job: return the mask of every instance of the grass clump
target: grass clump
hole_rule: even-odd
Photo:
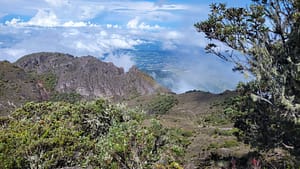
[[[221,129],[217,128],[214,130],[214,134],[216,135],[223,136],[233,136],[240,131],[238,130],[240,129],[235,128],[229,129],[224,130],[226,129]]]
[[[214,142],[209,144],[207,148],[209,150],[213,149],[226,148],[231,148],[239,146],[239,142],[236,140],[225,140],[223,143],[219,142]]]
[[[220,147],[221,146],[217,143],[213,142],[214,143],[210,143],[207,148],[208,150],[212,149],[216,149]]]
[[[225,140],[224,144],[221,145],[221,147],[226,148],[230,148],[239,146],[239,142],[236,140]]]

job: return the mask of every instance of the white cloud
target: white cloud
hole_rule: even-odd
[[[20,23],[25,26],[31,26],[50,27],[82,27],[91,26],[95,26],[97,25],[81,21],[73,21],[71,20],[64,22],[58,18],[56,13],[55,13],[51,10],[44,10],[40,9],[34,17],[32,18],[27,22]],[[93,12],[90,13],[90,11],[88,11],[93,9],[81,7],[85,9],[80,16],[80,20],[83,19],[92,17],[95,13]]]
[[[67,5],[70,3],[68,0],[45,0],[46,2],[52,6],[59,7]]]
[[[107,28],[111,29],[109,28],[119,29],[117,28],[121,29],[122,27],[121,26],[116,24],[114,25],[110,24],[106,24],[106,28]]]
[[[146,25],[143,21],[139,26],[140,29],[145,30],[156,30],[161,29],[163,28],[158,25],[157,24],[153,26],[147,24]]]
[[[104,43],[103,42],[107,45],[111,47],[113,49],[119,49],[117,48],[126,49],[133,49],[134,47],[135,46],[140,44],[143,43],[142,41],[137,39],[137,40],[131,38],[133,37],[128,37],[117,34],[112,34],[109,39],[99,39],[99,43],[100,42]]]
[[[182,33],[181,33],[177,31],[171,31],[167,32],[167,34],[165,36],[166,39],[179,39],[183,38],[183,37]]]
[[[127,23],[127,28],[130,29],[134,29],[149,30],[154,30],[163,29],[158,25],[156,25],[152,26],[147,24],[143,22],[140,23],[140,18],[138,17],[136,17],[134,18]]]
[[[84,43],[80,41],[76,41],[78,42],[75,42],[75,46],[76,50],[81,50],[91,52],[95,52],[99,50],[99,48],[96,44],[90,43],[86,44],[88,43]]]
[[[0,48],[1,53],[6,53],[2,56],[14,58],[20,57],[24,54],[28,54],[34,52],[48,51],[59,52],[65,52],[73,54],[78,56],[85,55],[92,55],[97,57],[101,57],[104,53],[111,53],[117,49],[134,49],[136,45],[144,43],[144,41],[138,39],[140,38],[132,35],[124,30],[118,32],[118,35],[114,29],[106,29],[106,27],[96,26],[98,27],[66,27],[75,25],[69,23],[69,25],[65,24],[65,27],[50,27],[46,28],[42,27],[26,27],[16,26],[14,27],[6,25],[0,25],[0,28],[5,35],[4,37],[16,37],[16,39],[5,44],[11,51]],[[21,51],[18,49],[25,49],[23,53],[14,51]],[[16,22],[16,24],[23,24],[25,23]]]
[[[103,37],[104,37],[108,36],[108,34],[105,30],[101,30],[103,31],[100,31],[100,35]]]
[[[187,40],[188,38],[188,36],[186,36],[187,31],[185,33],[173,30],[168,30],[165,32],[161,33],[159,38],[162,39],[162,48],[165,50],[175,50],[179,47],[177,46],[182,46],[182,42],[189,42],[189,45],[194,45],[191,43],[192,42]]]
[[[130,20],[127,24],[127,28],[133,29],[137,29],[138,27],[139,22],[139,18],[137,17],[133,18],[135,19]]]
[[[126,1],[128,2],[120,1],[122,2],[109,3],[109,9],[118,11],[119,12],[126,12],[133,11],[138,12],[136,11],[142,12],[161,11],[169,11],[182,10],[186,10],[191,7],[187,6],[189,5],[177,4],[168,4],[156,5],[156,3],[155,2],[139,1]],[[106,4],[108,5],[107,2]]]
[[[132,46],[128,43],[122,39],[114,38],[110,40],[110,41],[112,45],[110,46],[113,46],[117,48],[126,49],[130,49]]]
[[[114,26],[111,24],[106,24],[106,28],[112,28]]]
[[[79,20],[83,20],[92,19],[97,15],[102,12],[105,8],[104,6],[95,4],[96,5],[84,5],[82,4],[79,8],[77,12],[78,17],[79,15]]]
[[[124,68],[125,72],[129,72],[128,71],[131,67],[135,65],[135,63],[132,58],[134,58],[131,55],[127,54],[123,54],[119,55],[110,55],[107,57],[106,57],[104,61],[109,62],[111,62],[115,64],[116,66]]]
[[[27,52],[25,49],[14,49],[8,48],[4,48],[0,50],[0,60],[6,60],[11,62],[15,61],[22,56],[28,53]]]
[[[62,33],[62,36],[65,38],[69,38],[73,36],[76,36],[80,34],[79,30],[73,28],[73,29],[66,30],[66,31]]]
[[[6,21],[5,24],[9,26],[15,26],[21,22],[21,19],[17,18],[14,18],[10,21]]]
[[[54,27],[59,25],[59,20],[54,12],[50,10],[39,10],[35,16],[28,21],[29,22],[24,23],[24,25],[36,26],[49,27]]]
[[[35,21],[35,23],[39,23],[38,27],[45,23],[47,27],[55,24],[54,20],[55,21],[59,20],[59,23],[63,23],[69,21],[77,22],[82,21],[88,21],[100,16],[98,15],[102,13],[109,14],[103,16],[104,18],[127,19],[132,18],[138,15],[145,23],[141,24],[141,29],[149,29],[158,28],[158,24],[154,24],[152,27],[145,22],[149,23],[149,21],[157,21],[162,22],[171,20],[175,21],[178,19],[177,14],[173,11],[185,11],[190,9],[190,6],[178,3],[176,4],[167,2],[158,4],[154,2],[126,0],[127,1],[119,0],[104,1],[86,0],[32,0],[28,1],[22,0],[8,0],[6,1],[0,1],[0,9],[1,13],[21,15],[37,17],[41,17],[42,16],[35,16],[36,11],[40,11],[44,12],[47,10],[52,12],[47,14],[48,20],[52,18],[52,22],[40,21],[39,22]],[[39,13],[43,14],[44,18],[45,13]]]
[[[165,50],[173,50],[177,49],[177,46],[175,42],[171,41],[167,40],[169,41],[163,41],[162,44],[162,48]]]
[[[29,26],[48,27],[94,27],[98,26],[98,25],[87,22],[79,21],[80,22],[68,21],[63,23],[59,21],[54,13],[46,11],[42,11],[44,12],[38,12],[37,15],[27,22],[23,22],[21,19],[17,18],[13,18],[12,20],[8,21],[5,22],[5,25],[8,26],[16,26],[25,27]]]
[[[82,22],[78,22],[68,21],[69,22],[65,22],[62,26],[67,27],[83,27],[88,26],[88,24],[84,22],[80,21]]]
[[[155,9],[164,10],[172,10],[170,11],[175,10],[186,10],[190,8],[189,6],[185,5],[170,4],[164,4],[159,6],[157,6],[159,7]]]

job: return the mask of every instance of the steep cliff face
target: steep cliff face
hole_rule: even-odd
[[[57,77],[54,90],[60,93],[77,93],[88,99],[93,99],[99,97],[103,97],[117,99],[123,99],[135,97],[135,96],[153,94],[159,92],[168,92],[168,90],[162,87],[155,82],[154,79],[140,71],[133,66],[128,72],[124,72],[123,68],[119,68],[110,63],[103,62],[96,58],[91,56],[75,57],[67,54],[57,53],[36,53],[25,56],[16,62],[15,64],[27,72],[31,72],[39,75],[52,73]]]

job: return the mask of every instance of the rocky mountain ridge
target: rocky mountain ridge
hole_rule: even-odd
[[[89,100],[102,97],[114,100],[121,100],[128,99],[142,95],[149,95],[159,93],[170,92],[169,90],[159,85],[153,78],[142,72],[135,67],[133,67],[126,73],[123,68],[117,67],[111,63],[103,62],[96,58],[91,56],[75,57],[68,54],[43,52],[41,53],[36,53],[24,56],[14,63],[2,62],[0,68],[1,74],[0,78],[1,82],[1,91],[0,100],[1,102],[0,111],[16,107],[12,105],[19,105],[26,101],[35,101],[48,100],[55,95],[67,94],[78,95],[82,98]],[[23,97],[24,99],[18,100],[19,97]],[[17,86],[13,90],[12,86]]]
[[[96,97],[128,97],[132,95],[143,95],[152,94],[158,92],[168,92],[168,90],[157,84],[154,79],[140,71],[136,67],[132,67],[128,72],[124,72],[124,69],[117,67],[111,63],[103,62],[96,58],[91,56],[75,57],[67,54],[55,53],[38,53],[29,55],[23,57],[16,62],[16,65],[22,68],[27,72],[34,72],[38,74],[51,73],[55,74],[57,78],[57,83],[54,89],[59,92],[75,92],[87,98],[93,99]]]

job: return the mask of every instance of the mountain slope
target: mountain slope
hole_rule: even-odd
[[[6,61],[0,63],[0,115],[7,115],[12,110],[26,102],[31,101],[43,101],[47,100],[56,101],[60,100],[73,102],[81,99],[90,100],[101,97],[116,101],[130,99],[138,96],[159,93],[169,92],[169,90],[159,85],[153,78],[133,67],[128,72],[124,72],[123,68],[119,68],[111,63],[103,62],[96,58],[91,56],[75,57],[67,54],[57,53],[46,53],[44,52],[27,55],[23,57],[13,64]]]
[[[20,68],[6,61],[2,62],[0,62],[0,115],[4,115],[8,114],[9,110],[13,109],[28,101],[36,101],[41,100],[41,95],[40,91],[41,89],[35,84],[37,84],[34,78],[29,74]]]
[[[154,79],[140,71],[133,66],[128,72],[124,72],[123,68],[119,68],[110,63],[103,62],[96,58],[91,56],[75,57],[67,54],[57,53],[37,53],[25,56],[17,61],[15,64],[23,69],[27,72],[33,72],[39,75],[49,73],[56,75],[56,83],[54,87],[54,90],[60,93],[68,93],[75,92],[87,99],[93,99],[99,97],[118,99],[130,98],[141,95],[153,94],[159,92],[168,92],[168,90],[162,87],[155,82]]]
[[[186,150],[184,161],[184,168],[188,169],[203,168],[222,168],[222,166],[217,166],[217,163],[221,161],[221,164],[226,163],[225,166],[229,164],[231,158],[239,158],[246,155],[250,151],[249,147],[242,143],[237,141],[236,137],[232,134],[237,130],[233,127],[233,123],[230,119],[224,112],[226,105],[225,103],[238,94],[233,91],[226,91],[221,94],[213,94],[208,92],[196,91],[190,91],[182,94],[170,94],[173,98],[177,100],[175,105],[173,105],[166,113],[156,112],[152,112],[159,120],[163,125],[164,127],[171,128],[175,128],[184,131],[185,135],[190,141],[190,143]],[[148,107],[153,103],[153,101],[158,99],[162,95],[154,95],[150,96],[144,96],[133,99],[127,102],[129,107],[140,107],[148,112]],[[211,159],[211,154],[216,154],[221,159],[228,159],[223,161],[218,159]],[[161,102],[155,102],[161,106],[165,105],[166,100],[162,100]]]

